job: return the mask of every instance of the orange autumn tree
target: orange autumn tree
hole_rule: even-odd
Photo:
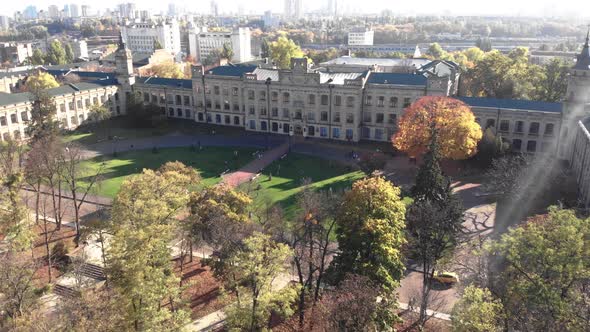
[[[482,131],[480,126],[476,121],[470,107],[461,101],[449,97],[427,96],[418,100],[407,108],[399,123],[399,130],[392,138],[392,142],[395,148],[406,153],[410,156],[415,157],[427,151],[431,138],[432,128],[436,129],[442,158],[458,160],[469,158],[477,152],[477,145],[482,137]]]

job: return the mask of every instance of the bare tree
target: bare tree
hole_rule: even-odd
[[[86,177],[87,181],[83,184],[80,180],[81,175],[87,175],[82,167],[83,155],[83,150],[78,144],[70,143],[65,145],[64,151],[62,159],[63,167],[62,177],[70,192],[74,211],[74,219],[76,231],[75,243],[78,247],[80,238],[80,210],[88,194],[100,179],[105,167],[104,163],[101,163],[98,169]]]
[[[34,276],[37,267],[35,261],[19,253],[10,251],[0,255],[0,292],[3,296],[0,299],[0,318],[3,313],[13,320],[26,314],[34,304],[36,298],[35,293]]]

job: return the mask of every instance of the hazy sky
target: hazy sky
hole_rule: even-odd
[[[478,14],[491,15],[533,16],[565,16],[588,17],[590,13],[590,2],[581,0],[495,0],[491,1],[471,0],[427,0],[413,1],[401,0],[397,1],[387,0],[338,0],[339,7],[352,12],[361,13],[377,13],[384,9],[392,9],[394,13],[407,14],[441,14],[464,15]],[[61,8],[67,3],[88,4],[94,9],[98,8],[115,7],[118,3],[129,2],[135,2],[138,8],[150,9],[157,13],[167,10],[168,2],[176,3],[177,7],[182,7],[204,13],[209,13],[210,0],[175,1],[171,0],[139,0],[135,1],[123,0],[104,0],[100,1],[82,0],[71,1],[55,0],[27,0],[21,1],[0,0],[2,4],[2,14],[10,14],[15,11],[21,11],[29,4],[37,6],[37,9],[45,9],[51,4],[57,5]],[[220,12],[237,12],[239,6],[243,7],[245,13],[258,13],[268,9],[280,14],[283,9],[283,0],[217,0]],[[308,11],[327,7],[328,0],[303,0],[304,6]]]

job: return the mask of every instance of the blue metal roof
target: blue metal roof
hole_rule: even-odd
[[[258,67],[254,65],[236,65],[228,64],[230,65],[219,66],[206,71],[206,74],[211,75],[222,76],[226,76],[241,77],[247,73],[252,73]]]
[[[368,84],[381,84],[404,85],[412,85],[425,86],[427,83],[427,79],[424,75],[401,73],[372,73],[369,75]]]
[[[504,99],[481,97],[458,97],[456,98],[471,106],[480,107],[525,110],[558,113],[562,113],[562,103],[526,100],[508,99]]]
[[[188,89],[192,89],[192,80],[188,79],[175,79],[171,78],[151,77],[141,77],[136,80],[140,83],[154,85],[163,85],[171,87]]]

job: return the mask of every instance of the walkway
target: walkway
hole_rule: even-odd
[[[289,150],[289,143],[283,143],[283,144],[275,148],[260,154],[258,158],[257,158],[235,172],[223,176],[223,182],[232,187],[236,187],[252,179],[265,168],[271,164],[274,161],[285,155]]]

